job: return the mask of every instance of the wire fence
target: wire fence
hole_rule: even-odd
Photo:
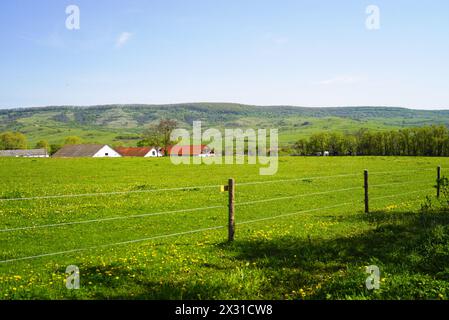
[[[221,185],[216,184],[214,185],[204,185],[190,186],[167,188],[161,188],[138,190],[131,190],[107,192],[95,192],[75,194],[48,195],[24,197],[0,198],[0,202],[17,201],[40,200],[74,198],[87,197],[95,197],[112,196],[132,194],[151,193],[177,191],[182,191],[195,190],[219,188]],[[322,176],[308,176],[299,178],[291,179],[266,180],[264,181],[253,181],[238,183],[235,186],[247,186],[263,184],[267,184],[291,182],[295,182],[309,180],[317,180],[337,178],[352,177],[360,176],[359,172],[358,173],[344,174]],[[402,173],[413,173],[433,170],[428,168],[427,169],[407,171],[374,172],[370,175],[382,175],[387,174],[392,175]]]
[[[390,186],[406,185],[411,183],[410,181],[404,182],[395,182],[376,184],[369,186],[367,182],[367,170],[365,174],[365,184],[351,187],[318,192],[306,193],[295,195],[254,200],[234,203],[234,188],[228,188],[230,203],[226,205],[218,205],[148,213],[143,214],[119,216],[47,224],[0,229],[0,234],[30,230],[57,228],[85,224],[143,218],[184,213],[206,211],[228,208],[230,217],[235,215],[235,207],[246,206],[265,203],[339,193],[358,190],[365,191],[365,199],[339,203],[333,205],[281,214],[243,221],[239,221],[232,226],[228,225],[215,226],[186,231],[152,236],[143,238],[68,250],[0,260],[0,264],[74,253],[90,250],[143,242],[216,230],[255,223],[289,217],[301,214],[317,212],[349,206],[359,205],[365,201],[365,208],[368,208],[367,201],[379,200],[389,198],[400,197],[418,193],[426,192],[437,187],[439,196],[439,181],[441,168],[439,168],[435,186],[430,186],[402,193],[368,198],[368,188],[382,188]],[[223,187],[220,185],[202,185],[181,187],[144,190],[136,190],[112,192],[36,196],[30,197],[0,199],[0,203],[10,201],[23,201],[81,197],[111,196],[127,194],[154,192],[166,192],[215,188]],[[261,185],[309,180],[318,180],[361,176],[359,172],[357,173],[343,174],[323,176],[301,177],[302,178],[244,182],[235,184],[237,186]],[[411,171],[373,172],[369,175],[385,175],[394,176],[400,173],[428,172],[435,169],[426,168],[421,170]],[[416,184],[424,184],[430,181],[411,181]]]

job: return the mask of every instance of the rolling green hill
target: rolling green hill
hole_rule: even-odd
[[[278,128],[282,144],[292,143],[301,137],[306,137],[317,131],[327,130],[350,132],[363,128],[380,130],[436,124],[449,125],[449,110],[436,111],[413,110],[403,108],[373,107],[310,108],[287,106],[255,106],[225,103],[190,103],[186,104],[160,105],[109,105],[82,107],[70,106],[55,106],[35,108],[5,109],[0,111],[0,131],[20,131],[26,135],[30,146],[43,138],[51,143],[62,143],[67,136],[77,135],[87,142],[108,143],[114,145],[135,145],[144,128],[162,118],[176,119],[184,127],[190,127],[195,120],[201,120],[204,127],[231,128],[239,127],[246,128]]]

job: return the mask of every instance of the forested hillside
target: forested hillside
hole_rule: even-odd
[[[163,118],[176,119],[181,126],[186,127],[191,126],[194,120],[202,120],[204,127],[233,128],[237,127],[248,128],[279,128],[281,143],[292,143],[301,138],[306,138],[317,132],[324,131],[351,133],[364,128],[378,131],[438,124],[449,126],[449,111],[433,111],[413,110],[402,108],[371,107],[311,108],[287,106],[253,106],[237,104],[215,103],[191,103],[189,104],[163,105],[110,105],[85,107],[65,106],[56,106],[36,108],[0,109],[0,132],[15,131],[25,134],[31,144],[35,143],[43,139],[53,143],[62,143],[67,136],[78,136],[87,142],[133,145],[147,126]]]

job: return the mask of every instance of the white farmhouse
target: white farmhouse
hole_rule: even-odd
[[[46,149],[27,149],[25,150],[0,150],[0,157],[16,157],[35,158],[45,158],[49,157],[48,153]]]

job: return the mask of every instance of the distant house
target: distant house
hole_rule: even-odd
[[[67,158],[88,157],[122,157],[119,153],[107,145],[97,144],[81,144],[79,145],[68,145],[64,146],[53,155],[54,158]]]
[[[215,156],[214,150],[212,150],[206,145],[198,145],[196,146],[193,145],[189,146],[175,146],[178,150],[178,156],[195,156],[204,157]],[[168,151],[169,155],[172,155],[172,151],[174,146],[170,146],[169,148],[168,146]]]
[[[119,148],[115,148],[115,149],[121,156],[126,157],[161,157],[163,156],[161,148],[155,147],[117,147]]]
[[[30,149],[28,150],[0,150],[0,157],[16,157],[35,158],[45,158],[49,157],[48,153],[46,149]]]

